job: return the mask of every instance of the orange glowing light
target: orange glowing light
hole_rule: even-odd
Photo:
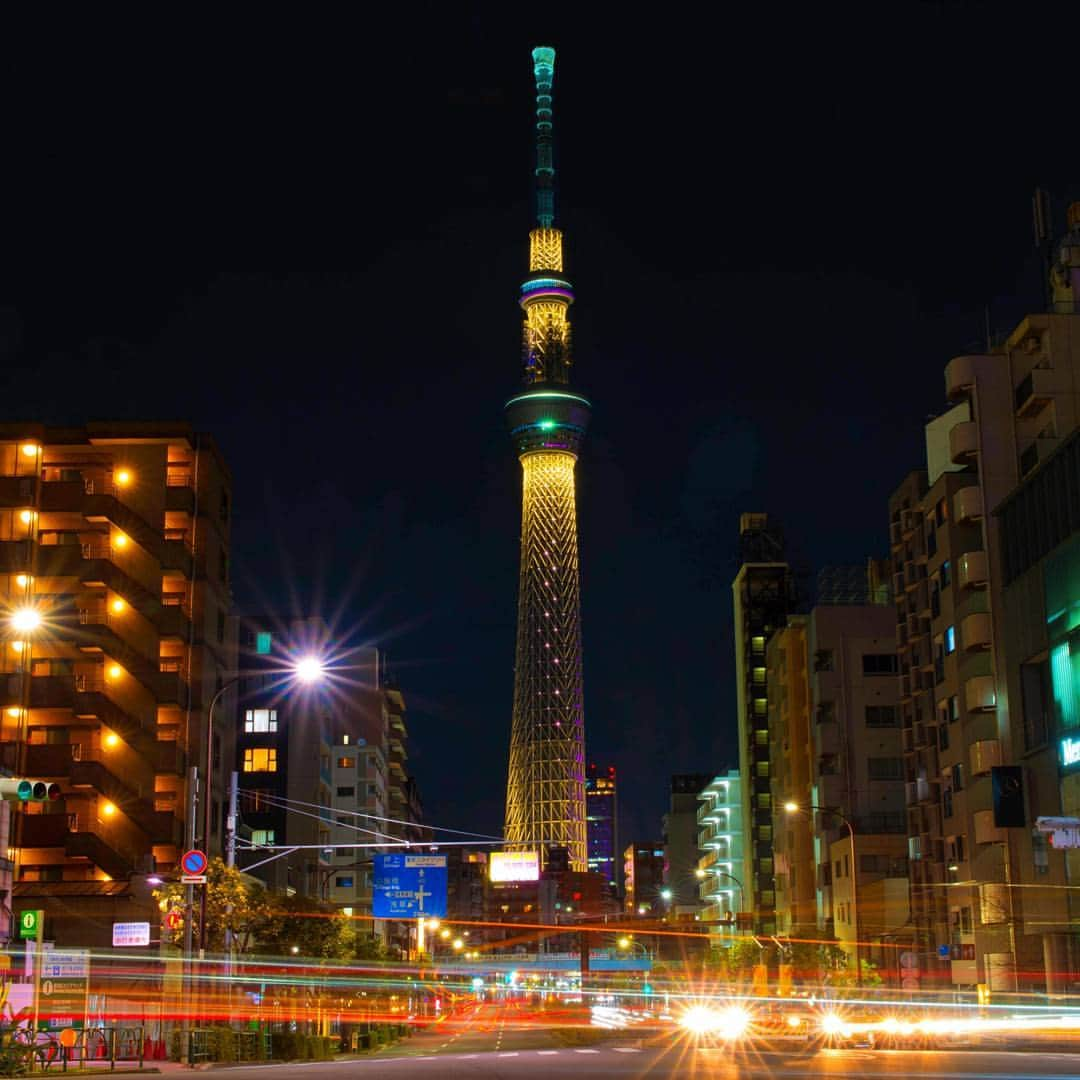
[[[21,450],[24,456],[31,458],[35,458],[40,451],[40,446],[36,444],[28,443],[22,445]]]
[[[119,598],[115,598],[111,604],[111,609],[114,614],[120,614],[124,612],[126,605],[123,599]]]
[[[119,679],[123,673],[121,667],[116,664],[112,664],[108,669],[108,676],[112,679]]]
[[[126,487],[132,482],[132,473],[127,469],[120,469],[114,476],[116,484],[121,487]]]
[[[101,812],[104,817],[110,817],[115,815],[117,809],[115,805],[108,801],[104,801],[101,806]]]
[[[108,748],[114,748],[119,744],[120,740],[118,735],[113,732],[107,732],[103,738],[103,745]]]
[[[128,544],[128,539],[126,535],[120,532],[116,532],[113,537],[113,545],[119,549],[123,549]]]

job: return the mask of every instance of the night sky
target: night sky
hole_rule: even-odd
[[[501,406],[520,378],[518,285],[527,268],[532,101],[531,45],[554,44],[560,223],[566,232],[578,379],[596,406],[579,471],[588,754],[621,770],[624,836],[658,834],[670,772],[723,770],[737,764],[731,606],[739,511],[764,509],[784,521],[793,559],[805,572],[886,552],[886,498],[921,456],[921,423],[944,407],[942,368],[953,354],[982,347],[987,317],[999,332],[1041,301],[1029,206],[1036,183],[1052,191],[1059,226],[1067,197],[1076,198],[1076,101],[1070,7],[888,4],[758,9],[659,6],[644,20],[619,7],[554,4],[531,20],[494,5],[411,5],[393,20],[356,7],[354,20],[275,21],[265,6],[230,24],[175,10],[175,24],[94,18],[9,37],[5,58],[7,184],[0,322],[0,410],[5,420],[188,419],[217,438],[235,474],[234,582],[237,608],[320,611],[348,638],[384,646],[411,708],[412,760],[432,823],[489,831],[501,827],[512,688],[521,474],[502,425]]]

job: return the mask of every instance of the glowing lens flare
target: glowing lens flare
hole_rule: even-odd
[[[719,1010],[706,1006],[692,1006],[683,1013],[679,1021],[681,1026],[696,1036],[715,1035],[727,1041],[734,1041],[744,1036],[749,1028],[752,1018],[749,1012],[741,1006],[729,1006]]]
[[[28,607],[16,610],[11,617],[11,624],[13,629],[20,632],[31,632],[37,629],[41,623],[40,613],[34,608]]]
[[[311,684],[320,680],[324,674],[324,666],[321,660],[313,656],[303,658],[296,663],[294,670],[295,677],[302,683]]]

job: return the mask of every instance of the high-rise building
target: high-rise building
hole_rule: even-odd
[[[600,768],[594,763],[589,763],[586,776],[587,849],[588,870],[602,874],[613,892],[619,889],[618,835],[618,803],[616,770],[614,766]]]
[[[701,912],[701,920],[708,925],[710,934],[720,934],[725,929],[718,924],[726,921],[734,923],[735,913],[747,911],[742,876],[743,865],[742,850],[744,835],[742,820],[741,774],[737,769],[711,779],[699,794],[698,821],[699,825],[698,846],[703,853],[699,862],[700,878],[699,894],[704,906]]]
[[[544,858],[550,846],[568,847],[573,870],[584,871],[587,865],[580,589],[574,469],[592,409],[588,400],[571,387],[571,346],[568,310],[575,296],[563,272],[562,232],[555,225],[552,90],[555,50],[542,47],[533,51],[536,86],[536,224],[530,234],[530,265],[520,298],[524,314],[524,387],[506,403],[506,419],[523,471],[523,500],[514,693],[507,793],[505,834],[512,848],[538,850]]]
[[[1027,315],[1003,341],[983,354],[956,356],[945,367],[945,391],[953,407],[926,426],[926,468],[907,477],[890,499],[890,534],[897,611],[901,709],[906,758],[912,916],[921,973],[950,989],[1039,992],[1043,986],[1063,986],[1072,931],[1065,907],[1034,887],[1066,872],[1057,857],[1031,840],[1028,795],[1020,794],[1020,815],[997,814],[1005,785],[1031,794],[1037,770],[1049,770],[1051,736],[1060,742],[1070,727],[1066,710],[1043,723],[1050,700],[1044,681],[1049,675],[1057,709],[1054,661],[1041,667],[1055,630],[1037,624],[1044,603],[1048,622],[1059,618],[1049,594],[1036,596],[1048,535],[1061,536],[1064,506],[1056,501],[1060,491],[1071,492],[1071,479],[1052,496],[1049,475],[1071,460],[1054,452],[1080,424],[1080,340],[1076,289],[1080,279],[1080,205],[1069,211],[1069,232],[1049,258],[1049,311]],[[1045,781],[1030,798],[1039,807],[1053,806],[1055,785]],[[1003,506],[1025,506],[1021,514],[996,513]]]
[[[45,909],[47,936],[61,944],[110,945],[111,918],[158,920],[147,889],[138,890],[140,875],[173,872],[183,845],[189,805],[188,768],[196,765],[205,778],[208,704],[236,668],[235,647],[226,616],[229,606],[230,475],[213,441],[183,424],[123,422],[62,429],[33,424],[0,425],[0,589],[7,612],[0,655],[2,706],[0,757],[5,774],[30,776],[58,784],[60,800],[26,805],[13,815],[11,836],[14,909]],[[232,725],[216,728],[210,837],[202,836],[203,806],[197,814],[199,842],[217,853],[232,750]]]
[[[639,914],[659,914],[666,909],[661,893],[663,889],[664,851],[661,841],[638,841],[627,846],[623,853],[624,907],[627,912]]]
[[[806,618],[793,618],[786,629],[774,637],[767,650],[770,685],[770,737],[772,744],[774,825],[778,931],[797,936],[834,937],[852,959],[877,964],[885,978],[898,979],[897,945],[910,940],[907,875],[903,756],[897,700],[894,608],[890,604],[817,604]]]
[[[746,890],[746,897],[760,933],[775,933],[775,901],[768,701],[769,697],[765,649],[774,632],[783,627],[795,601],[793,573],[784,558],[784,540],[778,524],[762,513],[744,513],[740,519],[740,568],[733,585],[735,625],[736,676],[742,808],[742,821],[745,834],[742,880]]]
[[[700,858],[698,814],[700,795],[713,778],[710,774],[678,774],[671,777],[669,809],[663,817],[663,836],[665,852],[664,884],[671,893],[670,908],[677,914],[689,916],[701,908],[699,882],[696,874]]]

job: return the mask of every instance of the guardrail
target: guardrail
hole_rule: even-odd
[[[146,1053],[145,1029],[139,1025],[102,1027],[53,1029],[31,1033],[28,1028],[18,1028],[0,1034],[0,1075],[11,1076],[36,1071],[66,1072],[69,1066],[82,1069],[96,1067],[113,1071],[119,1063],[135,1063],[142,1069]]]

